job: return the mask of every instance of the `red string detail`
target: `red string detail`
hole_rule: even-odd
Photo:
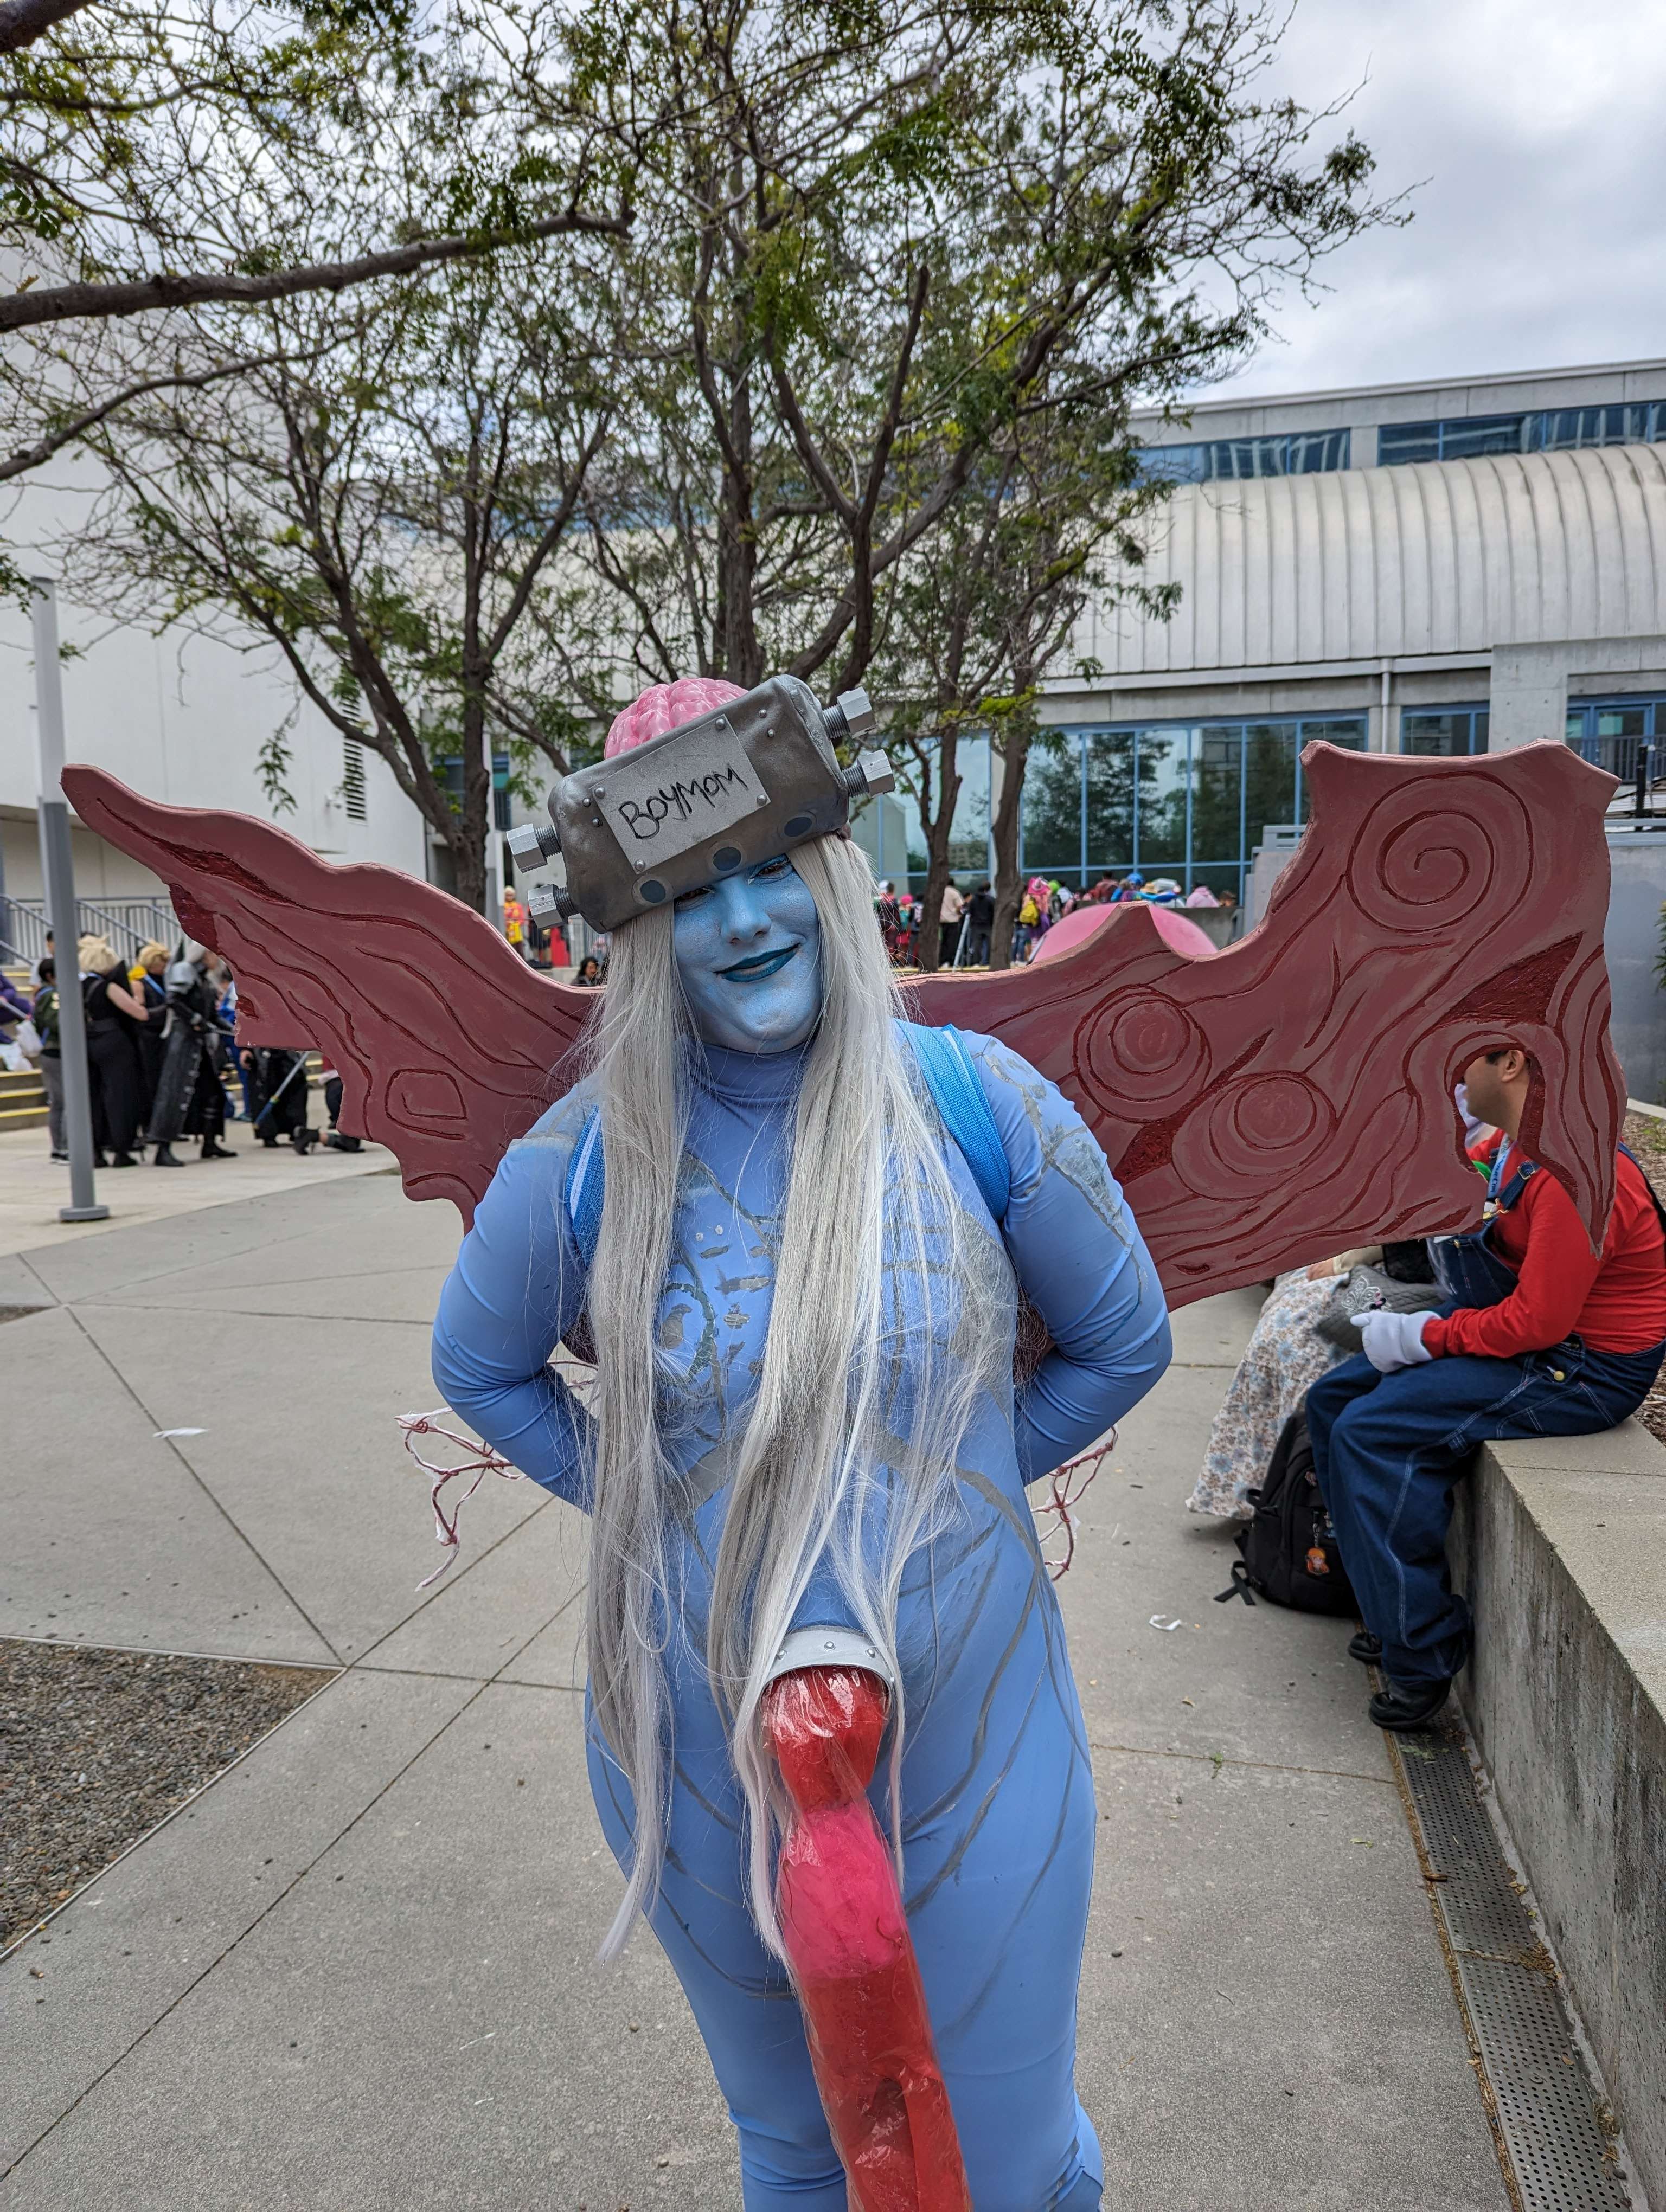
[[[473,1496],[488,1474],[496,1474],[509,1480],[525,1480],[524,1473],[489,1447],[445,1425],[446,1407],[429,1413],[398,1416],[406,1452],[431,1479],[430,1501],[435,1517],[436,1540],[445,1547],[447,1554],[438,1568],[416,1587],[425,1590],[447,1570],[459,1553],[458,1522],[462,1507]],[[424,1456],[416,1447],[415,1438],[423,1436],[441,1437],[465,1455],[459,1463],[446,1468]],[[450,1482],[471,1474],[475,1478],[447,1516],[441,1494]],[[562,1358],[551,1364],[564,1375],[577,1376],[581,1382],[591,1379],[592,1370],[581,1362]]]
[[[1116,1432],[1113,1429],[1107,1439],[1055,1469],[1049,1480],[1049,1497],[1035,1510],[1038,1523],[1049,1515],[1055,1516],[1055,1527],[1040,1530],[1039,1538],[1050,1578],[1055,1583],[1067,1572],[1073,1560],[1078,1522],[1074,1510],[1116,1445]],[[1062,1558],[1049,1559],[1045,1548],[1046,1543],[1062,1530],[1065,1547]]]
[[[489,1448],[444,1425],[441,1417],[447,1409],[440,1408],[430,1413],[398,1416],[406,1452],[431,1479],[430,1501],[435,1517],[436,1539],[447,1553],[441,1565],[416,1587],[425,1590],[450,1567],[459,1553],[458,1520],[463,1505],[473,1496],[488,1474],[496,1473],[508,1480],[525,1480],[522,1472]],[[424,1456],[416,1446],[416,1438],[426,1436],[441,1437],[465,1455],[459,1463],[446,1468]],[[447,1515],[441,1494],[450,1482],[471,1474],[474,1479]]]

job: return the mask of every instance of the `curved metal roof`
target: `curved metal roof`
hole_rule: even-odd
[[[1630,446],[1349,471],[1180,488],[1149,523],[1148,582],[1180,581],[1183,596],[1169,623],[1148,619],[1130,607],[1091,608],[1081,624],[1080,644],[1109,673],[1135,674],[1487,651],[1503,643],[1666,634],[1666,447]]]

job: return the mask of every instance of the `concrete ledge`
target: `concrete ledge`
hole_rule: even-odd
[[[1666,2204],[1666,1450],[1634,1419],[1603,1435],[1487,1445],[1480,1455],[1474,1482],[1460,1486],[1452,1549],[1454,1577],[1468,1584],[1476,1618],[1475,1657],[1459,1685],[1464,1706],[1596,2057],[1640,2179],[1655,2205]]]

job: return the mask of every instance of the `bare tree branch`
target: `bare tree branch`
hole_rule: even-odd
[[[277,356],[245,356],[202,372],[158,376],[130,386],[98,405],[56,425],[29,447],[18,449],[0,462],[0,483],[26,473],[108,419],[125,406],[162,391],[201,389],[218,381],[240,377],[273,364]]]
[[[137,281],[73,284],[17,293],[0,302],[0,332],[76,319],[106,319],[214,302],[260,304],[311,292],[336,292],[383,277],[411,274],[434,265],[565,234],[621,235],[629,228],[629,210],[614,217],[592,215],[570,207],[564,213],[518,230],[425,239],[349,261],[323,263],[252,276],[228,272],[167,273]]]
[[[27,47],[62,21],[89,4],[89,0],[6,0],[0,6],[0,53],[14,52]]]

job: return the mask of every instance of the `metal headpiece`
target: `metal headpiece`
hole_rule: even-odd
[[[874,713],[863,690],[848,691],[824,710],[804,682],[782,675],[638,747],[559,780],[548,796],[550,823],[516,829],[508,840],[518,869],[533,871],[559,854],[565,865],[566,885],[538,884],[527,892],[528,915],[542,927],[578,913],[596,930],[611,930],[678,896],[846,825],[853,799],[892,788],[891,767],[882,751],[865,750],[848,769],[838,765],[836,744],[865,737],[874,728]]]

